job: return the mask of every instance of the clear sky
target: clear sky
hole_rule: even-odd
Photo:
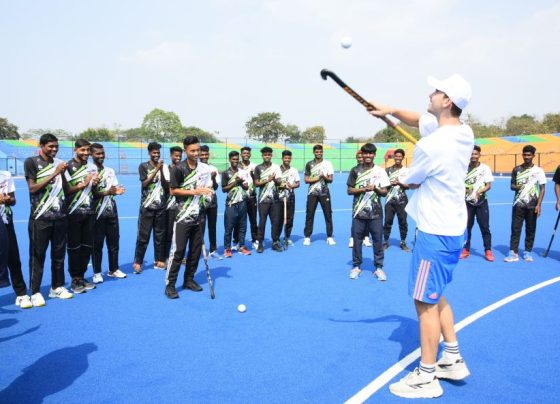
[[[178,113],[184,126],[196,126],[224,137],[245,137],[244,123],[259,112],[280,112],[283,122],[295,124],[302,129],[323,124],[328,138],[372,135],[384,125],[364,112],[361,107],[332,82],[323,82],[318,74],[323,67],[334,71],[365,98],[417,110],[425,110],[430,89],[426,83],[427,75],[443,78],[458,72],[471,82],[474,97],[468,111],[488,124],[514,114],[530,113],[539,117],[548,112],[560,112],[560,2],[551,0],[514,1],[396,0],[298,0],[228,1],[116,0],[110,1],[0,0],[0,37],[2,90],[0,100],[0,116],[19,126],[20,132],[35,128],[62,128],[76,133],[89,127],[139,127],[145,114],[155,107]],[[339,40],[346,35],[353,37],[353,47],[343,50]]]

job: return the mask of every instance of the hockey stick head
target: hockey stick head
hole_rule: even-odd
[[[333,73],[330,70],[326,69],[322,69],[320,73],[321,77],[323,80],[327,80],[327,77]]]

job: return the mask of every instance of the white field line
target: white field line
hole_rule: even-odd
[[[420,358],[420,348],[418,348],[385,371],[361,390],[345,402],[347,404],[356,404],[364,402],[415,361]],[[560,282],[560,276],[540,283],[520,291],[498,301],[482,309],[467,317],[455,325],[456,333],[469,325],[486,315],[517,299],[550,285]],[[440,337],[440,342],[443,340]]]

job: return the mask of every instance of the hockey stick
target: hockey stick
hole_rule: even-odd
[[[368,111],[377,110],[377,109],[374,105],[367,101],[357,93],[345,83],[333,72],[327,69],[322,69],[320,74],[323,80],[325,80],[329,77],[333,80],[344,90],[366,108]],[[381,116],[377,118],[379,118],[409,141],[416,145],[417,140],[410,134],[397,124],[385,116]]]
[[[547,257],[551,247],[559,222],[560,218],[560,211],[559,211],[554,228],[552,232],[551,238],[547,248],[545,252],[543,253],[543,257]]]
[[[210,272],[208,264],[208,258],[204,242],[202,242],[202,251],[204,260],[208,283],[210,291],[211,299],[215,299],[215,295],[213,281]]]
[[[289,243],[288,242],[288,238],[286,237],[287,219],[287,197],[286,195],[283,199],[283,210],[284,215],[283,219],[284,233],[284,240],[285,250],[289,249],[288,248]]]

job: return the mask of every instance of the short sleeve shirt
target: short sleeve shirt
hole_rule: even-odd
[[[388,188],[388,192],[386,198],[386,203],[397,204],[401,206],[406,206],[408,199],[405,188],[400,185],[390,185]],[[398,180],[399,182],[403,183],[408,173],[408,168],[404,167],[398,168],[392,166],[385,169],[388,176],[390,183],[394,180]]]
[[[160,210],[165,208],[167,204],[166,197],[166,193],[162,181],[162,175],[161,171],[158,171],[153,178],[151,183],[146,187],[142,186],[141,197],[141,207],[150,210]],[[154,171],[158,170],[157,167],[152,165],[151,162],[144,162],[139,165],[139,178],[141,182],[145,181]]]
[[[258,203],[273,203],[279,200],[278,188],[274,180],[273,181],[267,182],[264,185],[260,186],[259,198]],[[268,179],[271,175],[275,175],[275,178],[280,178],[281,174],[280,167],[276,164],[273,163],[268,166],[267,167],[264,163],[256,166],[254,173],[254,177],[260,181],[264,181]]]
[[[487,184],[493,182],[494,180],[491,170],[487,165],[481,163],[476,167],[470,166],[465,180],[466,196],[466,202],[474,206],[480,206],[486,199],[486,193],[478,196],[479,191]]]
[[[208,178],[208,182],[206,186],[215,190],[213,191],[216,191],[219,186],[221,182],[221,177],[216,167],[212,165],[208,164],[207,166],[208,166],[210,172],[210,176]],[[213,208],[217,206],[217,196],[216,192],[214,192],[210,203],[208,206]],[[214,182],[212,179],[212,173],[213,175],[214,173],[215,177],[216,186],[214,186]]]
[[[388,187],[390,184],[386,171],[378,166],[374,166],[366,169],[363,165],[357,165],[351,169],[347,182],[347,187],[358,188],[364,188],[371,185],[374,185],[379,188]],[[353,205],[352,212],[353,218],[364,219],[379,219],[382,215],[382,210],[381,197],[374,191],[370,191],[363,193],[355,194],[353,200]]]
[[[118,216],[116,204],[114,199],[114,195],[108,195],[97,198],[94,197],[94,202],[96,218],[97,219],[113,218]],[[111,187],[119,185],[118,180],[114,170],[109,167],[104,167],[97,173],[98,182],[95,190],[100,193],[108,191]]]
[[[311,179],[318,178],[322,174],[325,176],[334,174],[334,169],[332,165],[329,161],[325,160],[318,162],[315,159],[308,162],[305,167],[305,175]],[[309,185],[308,195],[323,196],[329,196],[329,190],[327,182],[323,178],[319,181]]]
[[[553,182],[557,184],[560,184],[560,166],[558,166],[554,174],[553,178]]]
[[[15,186],[13,178],[9,171],[0,171],[0,194],[8,195],[15,192]],[[0,216],[4,223],[8,224],[13,222],[12,211],[10,206],[4,204],[0,204]]]
[[[256,190],[253,179],[253,176],[256,165],[255,163],[251,163],[247,166],[245,166],[240,162],[238,166],[238,169],[243,172],[242,174],[244,178],[245,178],[248,185],[248,187],[247,194],[249,198],[255,198],[256,196]]]
[[[177,209],[176,197],[170,194],[171,193],[166,193],[167,198],[166,199],[166,210],[171,210],[173,211]],[[170,171],[173,166],[169,164],[168,166],[167,164],[162,167],[163,175],[164,179],[169,183],[170,183]]]
[[[242,185],[236,185],[228,191],[226,198],[226,206],[232,206],[239,203],[246,201],[248,197],[247,191],[243,189]],[[240,170],[234,171],[231,167],[223,172],[221,181],[225,186],[230,185],[236,182],[240,178],[245,179],[243,175],[245,172]]]
[[[511,184],[514,185],[521,186],[521,188],[515,192],[513,205],[531,209],[536,207],[538,199],[540,195],[540,185],[546,184],[546,177],[544,171],[539,167],[535,165],[531,167],[527,168],[520,164],[513,169],[511,180]]]
[[[94,213],[93,190],[93,181],[90,181],[87,186],[71,195],[67,199],[67,210],[69,215],[88,215]],[[65,173],[66,180],[70,186],[75,186],[84,183],[88,175],[97,175],[97,168],[94,164],[88,163],[83,164],[73,159],[68,162],[68,167]]]
[[[282,183],[287,184],[293,186],[300,181],[298,170],[294,167],[287,169],[282,165],[280,166],[281,172],[281,179]],[[279,197],[282,198],[288,197],[290,199],[296,197],[293,189],[284,188],[280,192]]]
[[[186,160],[180,162],[171,169],[170,176],[170,187],[186,190],[192,190],[201,187],[206,187],[209,174],[209,170],[207,165],[202,163],[198,163],[196,168],[191,169]],[[201,208],[203,208],[208,201],[205,197],[198,195],[190,196],[177,196],[178,211],[175,220],[178,223],[193,224],[198,222],[200,215]]]
[[[57,175],[42,189],[34,194],[30,194],[31,209],[30,216],[31,219],[57,220],[66,217],[65,198],[62,175]],[[24,165],[25,177],[27,180],[31,179],[38,183],[44,182],[55,170],[56,166],[64,161],[54,158],[52,163],[44,160],[40,154],[39,156],[30,157],[26,159]]]

